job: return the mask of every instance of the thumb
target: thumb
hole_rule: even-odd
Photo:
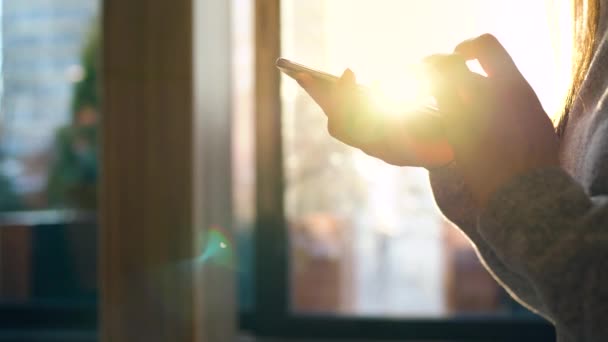
[[[506,78],[513,78],[521,75],[513,60],[506,50],[494,36],[490,34],[484,34],[479,37],[464,41],[455,47],[455,53],[459,54],[467,60],[477,59],[482,67],[489,77]]]
[[[338,82],[339,82],[340,85],[352,85],[356,84],[356,77],[353,71],[349,69],[346,69],[343,73]]]

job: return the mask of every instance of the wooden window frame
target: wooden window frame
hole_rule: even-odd
[[[231,96],[230,2],[223,0],[183,0],[161,1],[135,0],[105,0],[103,26],[103,140],[101,198],[101,255],[100,337],[102,341],[231,341],[235,339],[236,323],[234,273],[231,269],[190,262],[202,253],[205,236],[211,227],[220,226],[227,230],[231,226],[230,131]]]

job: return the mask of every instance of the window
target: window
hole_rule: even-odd
[[[525,315],[525,311],[508,296],[483,268],[467,240],[444,220],[435,205],[425,171],[421,169],[392,167],[331,139],[326,132],[326,120],[315,103],[290,79],[284,78],[282,83],[284,167],[285,173],[285,212],[289,229],[291,309],[297,312],[321,312],[351,315],[413,317],[443,317],[460,314]],[[308,1],[282,0],[282,55],[337,74],[348,66],[353,69],[362,83],[393,84],[406,67],[433,53],[450,52],[459,41],[488,32],[494,32],[511,52],[524,73],[532,83],[549,111],[556,112],[559,96],[552,47],[547,25],[540,24],[547,11],[544,2],[448,1],[384,1],[318,0]],[[511,25],[516,16],[518,25]]]
[[[540,339],[553,335],[549,325],[511,299],[482,266],[466,238],[445,221],[435,206],[425,170],[392,167],[331,139],[326,132],[326,120],[320,110],[291,79],[284,77],[273,95],[266,92],[271,86],[258,93],[258,99],[267,110],[272,96],[281,96],[276,118],[271,111],[257,112],[258,138],[257,154],[272,154],[281,164],[267,163],[268,157],[257,157],[259,177],[265,183],[257,185],[258,199],[271,197],[272,210],[268,209],[268,202],[259,205],[256,245],[256,280],[257,290],[258,329],[264,334],[306,337],[375,338],[496,338],[497,334],[509,339],[534,336]],[[565,41],[549,32],[558,25],[548,15],[560,11],[548,2],[471,0],[465,1],[336,0],[282,0],[258,6],[258,50],[258,86],[272,81],[270,61],[259,59],[282,56],[338,75],[347,67],[355,71],[361,84],[390,83],[402,70],[429,54],[450,52],[458,42],[488,32],[495,34],[510,52],[521,70],[538,94],[547,112],[557,113],[568,77],[568,44],[554,44]],[[277,149],[270,146],[277,136],[283,144]],[[280,40],[280,49],[273,50],[273,40]],[[272,24],[277,9],[280,25]],[[269,138],[268,130],[281,130]],[[267,174],[280,175],[272,181]]]
[[[0,309],[3,327],[14,329],[30,324],[43,324],[47,327],[76,326],[91,327],[95,325],[95,305],[97,294],[97,230],[95,210],[97,205],[97,124],[100,114],[97,87],[97,73],[99,42],[97,20],[100,5],[98,0],[54,0],[50,1],[22,0],[16,1],[0,1],[1,45],[0,172]]]

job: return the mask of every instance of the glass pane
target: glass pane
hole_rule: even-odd
[[[253,33],[253,0],[232,0],[233,36],[233,93],[232,141],[233,151],[232,155],[233,185],[234,228],[238,257],[238,291],[240,310],[247,312],[253,310],[254,295],[253,252],[253,229],[255,218],[255,196],[254,115],[254,94],[253,90],[254,74],[253,54],[254,50]]]
[[[286,182],[285,198],[290,238],[291,310],[303,313],[319,312],[352,315],[415,317],[443,317],[462,314],[513,315],[531,315],[509,297],[483,268],[467,240],[444,220],[436,207],[429,186],[427,173],[421,169],[392,167],[331,139],[327,133],[325,116],[292,79],[284,78],[282,85],[283,124]],[[543,1],[432,0],[422,1],[380,0],[282,0],[282,56],[338,75],[347,67],[355,71],[361,83],[371,84],[383,81],[426,55],[441,52],[451,52],[460,41],[488,32],[495,34],[512,54],[519,67],[535,89],[549,113],[557,110],[568,70],[562,59],[555,57],[549,30],[548,11]],[[563,73],[556,72],[560,66]]]
[[[4,215],[0,232],[0,304],[20,302],[32,304],[46,302],[70,304],[80,302],[94,303],[97,295],[97,251],[96,226],[93,217],[82,216],[78,221],[59,216],[53,217],[49,213],[46,218],[37,213],[21,213],[26,216]],[[29,221],[31,225],[23,224]]]
[[[97,226],[94,212],[97,206],[99,99],[98,95],[97,76],[99,41],[98,16],[99,0],[0,0],[1,16],[1,40],[0,161],[0,288],[0,302],[36,302],[46,299],[61,302],[95,300],[97,286]]]

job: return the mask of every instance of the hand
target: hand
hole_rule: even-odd
[[[355,75],[348,68],[337,83],[333,83],[313,78],[307,74],[298,75],[298,82],[324,111],[328,118],[328,130],[331,135],[344,143],[360,149],[367,154],[380,159],[390,164],[400,166],[420,166],[430,168],[439,167],[450,163],[453,158],[453,152],[444,135],[441,120],[423,111],[398,115],[386,115],[372,105],[369,95],[356,85]]]
[[[502,45],[492,35],[484,35],[478,38],[466,41],[457,46],[453,55],[437,55],[427,58],[426,62],[435,72],[435,84],[432,88],[440,111],[444,116],[447,137],[454,149],[456,165],[461,172],[475,199],[482,208],[490,197],[500,186],[514,177],[534,169],[559,165],[558,160],[558,139],[551,121],[545,112],[533,90],[521,74],[511,58]],[[470,72],[466,66],[465,60],[477,59],[487,73],[487,77]]]

